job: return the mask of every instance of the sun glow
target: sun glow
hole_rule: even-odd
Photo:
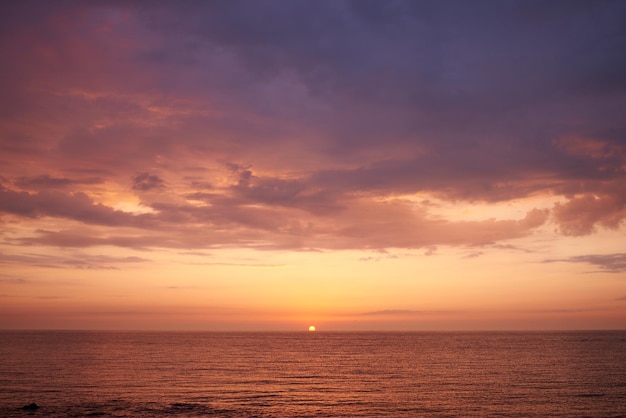
[[[316,327],[312,325],[310,327],[309,325],[308,331],[310,332],[314,332],[316,331]]]

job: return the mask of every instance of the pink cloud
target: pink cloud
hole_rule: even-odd
[[[553,215],[555,221],[559,226],[561,232],[566,235],[577,236],[590,234],[596,231],[596,224],[609,229],[617,229],[626,216],[626,195],[612,195],[596,196],[589,194],[579,197],[575,197],[564,203],[557,203],[554,208]]]
[[[102,204],[95,203],[85,194],[81,192],[71,193],[56,191],[44,191],[33,193],[21,192],[10,190],[0,186],[0,211],[26,217],[48,216],[69,219],[90,224],[115,226],[144,225],[152,218],[148,215],[134,215],[113,209]]]

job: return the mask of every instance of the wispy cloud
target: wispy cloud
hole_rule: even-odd
[[[29,253],[15,254],[0,254],[0,263],[24,263],[29,265],[41,267],[56,268],[99,269],[118,269],[124,265],[149,262],[149,259],[134,256],[118,257],[106,255],[94,255],[77,253],[72,255],[62,256],[49,255]],[[8,283],[23,284],[29,283],[29,280],[18,278],[0,278],[0,282],[4,281]]]
[[[31,281],[22,278],[2,277],[0,277],[0,283],[13,284],[27,284]]]
[[[444,315],[452,315],[461,313],[464,311],[454,310],[418,310],[396,309],[390,309],[384,310],[365,312],[359,314],[361,315],[366,316],[421,316]]]
[[[89,177],[76,179],[61,177],[53,177],[47,174],[42,174],[42,175],[30,177],[19,177],[15,179],[15,185],[21,188],[38,189],[65,188],[77,185],[94,185],[101,184],[105,181],[99,177]]]
[[[167,286],[164,288],[174,290],[181,290],[194,289],[198,289],[201,287],[197,286]]]
[[[563,259],[550,259],[544,260],[545,263],[564,262],[589,264],[598,267],[603,271],[615,273],[618,273],[626,271],[626,253],[616,253],[614,254],[595,254],[575,256]]]
[[[212,263],[193,263],[193,265],[219,266],[232,267],[254,267],[273,268],[284,267],[284,265],[278,264],[253,263],[249,263],[227,262],[214,262]]]
[[[471,252],[463,256],[463,258],[469,259],[473,258],[477,258],[483,255],[484,253],[481,251],[473,251],[475,252]]]

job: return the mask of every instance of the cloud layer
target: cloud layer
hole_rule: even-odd
[[[435,245],[480,245],[527,236],[549,222],[564,236],[585,236],[602,229],[619,229],[626,217],[626,55],[626,5],[619,1],[492,2],[336,1],[249,2],[243,1],[165,3],[148,7],[142,2],[65,2],[60,3],[22,2],[2,6],[0,56],[5,64],[0,70],[0,223],[33,222],[31,234],[3,238],[12,245],[98,246],[107,245],[135,248],[204,248],[229,246],[277,249],[430,248]],[[524,209],[517,217],[470,220],[446,218],[433,201],[459,205],[515,203],[539,195],[558,203],[549,208]],[[57,227],[36,228],[35,220],[58,219]]]

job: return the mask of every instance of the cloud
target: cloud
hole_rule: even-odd
[[[275,206],[294,207],[313,213],[317,213],[321,214],[335,212],[342,209],[340,201],[340,195],[327,188],[317,188],[308,184],[306,180],[294,179],[262,178],[255,177],[250,170],[245,170],[245,179],[240,181],[233,189],[242,199],[252,202]]]
[[[0,277],[0,283],[13,284],[28,284],[29,282],[28,280],[21,278],[5,277],[7,278]],[[0,253],[0,260],[2,256]]]
[[[525,312],[530,313],[547,314],[545,313],[552,314],[561,314],[576,313],[593,312],[606,310],[608,308],[563,308],[561,309],[542,309],[523,311]]]
[[[75,179],[60,177],[52,177],[46,174],[45,174],[33,177],[20,177],[15,180],[15,185],[21,188],[34,189],[64,188],[76,185],[90,185],[101,184],[104,182],[102,178],[96,177],[91,177],[80,179]]]
[[[28,1],[5,8],[0,20],[4,42],[1,59],[9,64],[0,69],[0,145],[4,187],[0,185],[0,211],[25,219],[57,218],[61,223],[12,242],[69,247],[109,245],[140,249],[157,247],[191,249],[233,246],[267,249],[345,249],[424,248],[427,254],[438,245],[497,245],[499,241],[526,237],[550,220],[566,236],[590,235],[600,228],[620,229],[626,216],[624,121],[626,59],[624,53],[623,1],[600,2],[455,3],[455,7],[421,2],[291,2],[284,4],[225,2],[162,3],[148,9],[134,2],[81,3],[72,1],[51,7]],[[550,210],[532,209],[523,218],[458,222],[441,216],[435,207],[418,207],[401,196],[418,194],[458,204],[509,202],[545,195],[562,200]],[[115,201],[131,194],[153,213],[139,214],[115,210]],[[99,228],[77,228],[74,222]]]
[[[520,247],[510,244],[493,244],[491,247],[498,249],[506,250],[519,251],[528,253],[532,253],[534,251],[529,249],[521,248]]]
[[[619,301],[626,301],[626,295],[621,297],[620,297],[615,300]]]
[[[360,315],[367,316],[413,316],[436,315],[449,315],[462,313],[462,311],[452,310],[425,310],[427,311],[419,310],[395,309],[386,309],[388,310],[373,311],[361,313]]]
[[[613,254],[597,254],[574,256],[564,259],[555,259],[545,260],[543,261],[549,263],[556,262],[566,262],[590,264],[599,268],[603,271],[614,273],[626,272],[626,253],[615,253]]]
[[[613,229],[617,229],[626,216],[626,195],[613,195],[597,196],[589,194],[579,197],[574,197],[564,204],[556,203],[553,214],[554,219],[563,234],[573,236],[588,235],[595,232],[596,225],[600,225],[606,228]]]
[[[148,191],[156,189],[161,189],[165,187],[165,183],[162,179],[155,175],[145,172],[137,175],[132,178],[133,182],[132,189],[142,191]]]
[[[34,193],[20,192],[8,189],[0,185],[0,211],[26,217],[33,217],[47,216],[70,219],[90,224],[116,226],[133,225],[138,226],[150,221],[150,214],[135,215],[114,209],[102,204],[96,203],[87,195],[81,192],[69,193],[47,190]]]
[[[462,257],[468,259],[474,258],[477,258],[483,255],[484,253],[480,251],[475,251],[469,253]]]
[[[416,209],[409,204],[398,201],[371,205],[361,202],[355,203],[339,216],[335,217],[339,224],[334,232],[336,236],[334,241],[336,248],[372,248],[376,249],[393,247],[418,248],[430,247],[438,245],[470,245],[487,244],[502,240],[526,236],[546,221],[548,216],[548,211],[535,209],[527,213],[524,219],[518,220],[451,221],[429,217],[429,214],[421,209]]]
[[[191,186],[196,189],[199,190],[207,190],[213,189],[213,185],[209,182],[205,181],[201,181],[193,180],[195,181],[191,181]]]
[[[166,289],[177,290],[198,289],[202,287],[197,286],[165,286]]]
[[[121,257],[117,257],[105,255],[71,254],[66,256],[60,256],[36,254],[4,254],[0,253],[0,263],[15,263],[20,264],[25,263],[32,266],[52,268],[102,269],[110,270],[117,269],[124,265],[149,262],[149,259],[133,256]],[[19,284],[29,284],[31,281],[23,279],[13,279],[15,278],[4,279],[0,278],[0,282]]]
[[[385,316],[406,315],[419,315],[423,314],[423,311],[413,310],[407,310],[390,309],[384,310],[367,312],[360,314],[367,316]]]
[[[375,257],[369,256],[367,257],[361,257],[360,256],[359,261],[365,262],[372,261],[380,261],[380,257]]]
[[[271,268],[284,267],[284,265],[278,264],[251,263],[239,263],[231,262],[233,263],[225,262],[202,262],[198,263],[191,263],[197,265],[214,266],[237,267],[251,267],[260,268],[258,267]]]
[[[209,204],[165,203],[152,203],[155,213],[135,215],[94,204],[83,196],[74,203],[71,196],[58,210],[46,205],[46,216],[56,215],[93,226],[89,228],[74,227],[63,230],[38,230],[34,236],[14,239],[15,243],[77,247],[112,245],[139,249],[158,248],[200,249],[221,246],[233,246],[263,249],[368,249],[383,250],[387,248],[425,248],[428,254],[433,254],[437,245],[486,245],[499,241],[527,236],[546,221],[549,212],[536,209],[528,212],[524,218],[517,220],[451,221],[431,215],[426,209],[404,201],[378,202],[367,199],[345,199],[338,202],[344,209],[328,212],[314,213],[296,207],[255,204],[251,206],[247,199],[219,197],[208,198]],[[25,204],[21,211],[12,208],[13,212],[33,216],[45,213],[25,211],[31,206]],[[33,196],[29,195],[23,200],[29,204]],[[197,234],[199,225],[203,227],[204,234]],[[64,209],[70,204],[72,209]]]

